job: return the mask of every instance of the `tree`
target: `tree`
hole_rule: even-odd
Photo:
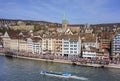
[[[41,30],[48,31],[48,29],[44,26],[46,25],[41,25],[37,24],[35,25],[34,26],[34,32]]]
[[[35,25],[34,26],[34,30],[33,31],[35,32],[41,30],[41,26],[37,24]]]

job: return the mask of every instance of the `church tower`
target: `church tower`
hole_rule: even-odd
[[[67,29],[67,25],[68,23],[66,19],[65,14],[64,15],[62,21],[62,29],[66,30]]]

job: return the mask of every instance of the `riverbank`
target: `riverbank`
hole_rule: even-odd
[[[18,56],[14,55],[11,57],[18,58],[31,60],[35,60],[49,62],[60,63],[67,64],[71,64],[81,66],[89,67],[102,68],[113,68],[120,69],[120,65],[118,64],[111,64],[107,65],[97,64],[92,64],[88,63],[86,64],[82,64],[78,62],[71,62],[71,60],[65,60],[61,59],[63,60],[59,59],[50,60],[48,59],[43,59],[30,57]],[[0,53],[0,55],[5,56],[3,53]]]
[[[105,68],[113,68],[120,69],[120,64],[118,65],[114,64],[110,64],[108,65],[104,65]]]
[[[71,64],[80,66],[91,67],[99,68],[103,68],[105,66],[98,64],[81,64],[77,62],[72,62],[69,60],[60,60],[56,59],[52,60],[45,59],[33,58],[20,56],[17,56],[17,58],[26,59],[32,60],[36,60],[48,62],[60,63],[65,64]],[[14,57],[16,57],[15,55]]]
[[[72,62],[69,60],[60,60],[56,59],[52,60],[45,59],[35,58],[25,57],[21,56],[17,56],[17,58],[27,59],[32,60],[36,60],[48,62],[53,62],[57,63],[70,64],[81,66],[89,67],[102,68],[113,68],[120,69],[120,65],[112,64],[107,65],[93,64],[81,64],[77,62]],[[16,57],[15,55],[14,57]]]

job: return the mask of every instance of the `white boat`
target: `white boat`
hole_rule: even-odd
[[[67,72],[63,72],[62,74],[62,72],[58,72],[48,71],[43,70],[39,72],[41,73],[40,74],[44,75],[53,76],[59,77],[70,78],[71,74]]]

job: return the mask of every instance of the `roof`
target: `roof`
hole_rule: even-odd
[[[102,32],[98,34],[98,37],[101,37],[101,39],[111,39],[114,35],[116,33],[110,32]]]
[[[7,31],[7,32],[11,39],[18,39],[18,34],[19,36],[20,31],[16,30],[18,31]]]
[[[90,26],[102,27],[114,27],[116,24],[116,26],[120,26],[120,23],[105,23],[101,24],[94,24]]]
[[[87,34],[89,33],[82,35],[82,41],[85,42],[95,42],[96,40],[96,35],[94,34]]]
[[[63,38],[67,38],[78,39],[79,37],[79,35],[62,35],[59,37]]]
[[[42,38],[37,37],[32,37],[31,40],[32,38],[33,42],[38,42],[43,39],[40,39]]]

